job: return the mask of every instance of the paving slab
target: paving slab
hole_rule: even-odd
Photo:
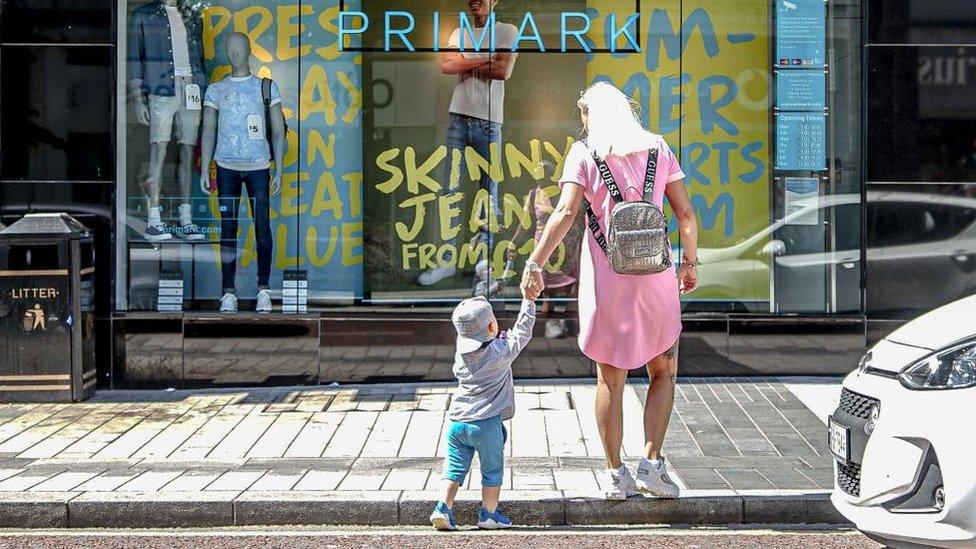
[[[248,492],[235,499],[234,504],[237,525],[349,525],[394,526],[399,524],[399,491],[376,491],[365,492],[345,491],[301,492]]]
[[[193,492],[88,492],[71,499],[67,504],[69,520],[68,525],[72,527],[91,528],[104,527],[145,528],[187,527],[214,527],[234,525],[234,515],[233,500],[240,492],[197,491]]]
[[[202,527],[234,525],[323,524],[425,525],[434,504],[441,496],[444,438],[452,392],[451,383],[423,383],[328,387],[252,388],[173,391],[101,391],[84,404],[0,404],[0,446],[11,451],[0,454],[0,524],[34,527]],[[508,427],[501,507],[520,525],[677,523],[681,524],[836,523],[844,521],[828,503],[834,470],[825,441],[823,418],[841,378],[680,378],[665,447],[670,471],[683,492],[676,501],[636,497],[619,503],[604,500],[605,459],[593,412],[596,392],[593,379],[526,380],[516,383],[516,414]],[[643,449],[641,418],[647,380],[636,380],[625,387],[623,462],[634,468]],[[457,500],[459,520],[472,524],[480,501],[480,466],[477,457]]]
[[[0,492],[0,528],[65,528],[69,526],[68,515],[68,502],[80,494],[75,493],[57,492]]]

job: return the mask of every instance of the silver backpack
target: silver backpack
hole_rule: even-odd
[[[607,225],[608,235],[604,237],[592,208],[587,205],[587,217],[588,225],[601,249],[605,252],[614,271],[620,274],[643,275],[663,272],[671,266],[670,247],[668,236],[668,223],[663,211],[652,203],[658,153],[657,148],[648,152],[648,162],[644,184],[644,194],[642,200],[625,202],[606,162],[593,155],[602,179],[614,203]]]

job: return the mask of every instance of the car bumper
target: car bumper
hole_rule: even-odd
[[[835,463],[835,488],[831,499],[836,508],[862,531],[889,539],[939,547],[973,547],[976,543],[976,468],[972,460],[973,452],[968,423],[976,392],[969,389],[946,391],[912,391],[904,388],[898,380],[878,375],[854,372],[844,380],[844,389],[874,400],[881,410],[869,436],[863,427],[867,420],[860,422],[851,418],[851,406],[834,412],[834,419],[849,426],[852,432],[850,464],[845,470]],[[945,503],[940,510],[934,503],[934,489],[944,485]],[[846,472],[857,470],[856,484]]]

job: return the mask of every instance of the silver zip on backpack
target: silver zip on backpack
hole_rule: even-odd
[[[614,203],[607,225],[608,229],[605,237],[590,206],[586,206],[588,225],[598,244],[607,256],[610,264],[616,273],[637,275],[661,273],[671,266],[670,246],[667,220],[662,210],[652,203],[658,153],[657,148],[648,151],[648,163],[645,175],[643,200],[625,202],[606,163],[594,155],[601,177]]]

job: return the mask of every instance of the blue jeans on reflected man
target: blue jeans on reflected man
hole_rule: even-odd
[[[465,148],[470,145],[480,156],[491,162],[490,145],[495,142],[501,155],[502,136],[500,123],[450,112],[446,138],[448,153],[446,161],[447,173],[442,180],[444,196],[452,196],[460,192],[466,192],[472,199],[474,195],[465,185],[470,183],[465,157]],[[488,191],[494,215],[498,215],[498,183],[492,179],[487,171],[482,171],[478,187]],[[459,150],[461,155],[460,169],[460,177],[457,189],[449,189],[453,150]],[[493,240],[489,231],[482,230],[479,236],[488,246],[490,259]],[[456,238],[449,243],[456,245]]]

